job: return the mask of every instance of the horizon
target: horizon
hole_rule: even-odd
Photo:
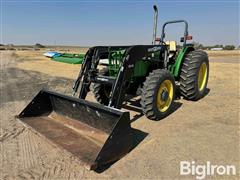
[[[12,44],[14,43],[2,44],[0,42],[0,44],[4,46],[8,46],[12,45],[14,47],[18,47],[16,46],[23,47],[31,47],[36,45],[39,44],[43,46],[45,47],[43,48],[52,47],[71,47],[86,48],[94,47],[92,46],[76,45],[71,45],[65,44],[67,45],[57,44],[56,45],[42,44],[37,42],[33,44]],[[205,48],[209,47],[214,48],[224,48],[225,46],[229,46],[234,45],[236,49],[239,49],[240,47],[240,43],[239,45],[229,44],[220,44],[206,45],[202,44]],[[214,47],[216,46],[223,46],[221,47]],[[193,43],[196,43],[198,42],[193,41]],[[192,43],[188,43],[188,44],[192,44]],[[136,44],[134,45],[138,45],[140,44]]]
[[[84,46],[88,47],[98,45],[119,45],[142,44],[150,44],[152,39],[153,19],[153,11],[152,6],[157,3],[159,11],[158,24],[158,29],[157,33],[159,38],[161,32],[161,26],[166,20],[185,19],[189,22],[189,34],[193,36],[193,41],[197,42],[205,46],[224,45],[232,45],[239,46],[239,1],[192,1],[188,0],[172,1],[103,1],[75,1],[73,0],[68,2],[59,0],[40,1],[26,0],[23,1],[1,0],[1,40],[0,44],[31,45],[38,43],[48,46]],[[175,40],[179,43],[180,38],[183,34],[183,26],[179,25],[170,25],[166,30],[167,38],[171,40]]]

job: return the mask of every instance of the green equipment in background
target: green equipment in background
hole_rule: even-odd
[[[85,54],[78,54],[62,53],[64,54],[57,55],[52,57],[52,60],[59,62],[67,63],[72,64],[82,64],[82,62],[84,58]]]

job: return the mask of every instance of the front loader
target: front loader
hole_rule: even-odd
[[[117,46],[98,46],[89,48],[85,56],[78,76],[73,87],[73,95],[72,97],[45,90],[40,91],[37,95],[22,112],[18,115],[18,119],[26,125],[34,130],[54,144],[79,158],[85,164],[88,169],[96,169],[101,166],[116,161],[131,150],[133,137],[130,121],[129,113],[121,110],[124,101],[127,101],[127,95],[140,96],[141,100],[140,103],[143,112],[148,119],[158,120],[164,118],[172,112],[176,88],[176,83],[180,88],[180,92],[185,99],[192,100],[197,100],[204,97],[208,79],[209,69],[208,57],[206,53],[202,51],[194,49],[193,45],[186,42],[192,38],[188,33],[188,24],[185,20],[169,21],[163,24],[161,38],[156,38],[157,30],[157,7],[154,5],[154,25],[153,40],[151,45]],[[177,46],[176,41],[165,41],[165,27],[170,24],[174,24],[179,23],[185,24],[184,34],[180,41],[182,42],[182,46]],[[85,98],[90,90],[92,90],[98,103],[88,102]],[[103,59],[109,62],[104,64],[98,63]]]

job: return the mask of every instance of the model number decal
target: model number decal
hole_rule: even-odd
[[[150,48],[149,47],[148,52],[153,52],[160,51],[161,50],[161,46],[156,46],[152,48]]]

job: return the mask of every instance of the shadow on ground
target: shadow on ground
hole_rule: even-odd
[[[75,80],[66,78],[50,76],[49,75],[34,71],[24,70],[17,68],[13,67],[9,67],[11,68],[4,69],[1,74],[3,79],[3,84],[0,88],[0,92],[2,93],[2,97],[0,102],[0,106],[8,102],[27,100],[31,100],[40,90],[44,88],[47,89],[58,90],[59,89],[62,93],[63,91],[67,94],[71,92],[72,91],[71,86]]]

